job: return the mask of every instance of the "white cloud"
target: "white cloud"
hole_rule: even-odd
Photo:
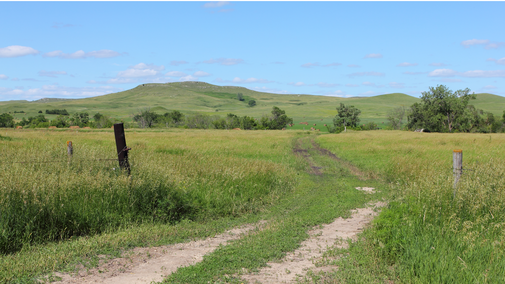
[[[308,68],[320,66],[320,64],[316,62],[317,63],[309,63],[311,62],[303,64],[302,63],[301,67]]]
[[[180,77],[187,76],[187,74],[183,72],[179,71],[171,71],[165,74],[166,76],[175,77]]]
[[[3,74],[0,74],[0,80],[7,80],[9,77]]]
[[[104,83],[111,84],[121,84],[132,83],[145,82],[147,79],[151,82],[165,82],[165,78],[161,78],[162,76],[162,71],[166,68],[162,65],[158,65],[150,64],[140,63],[135,65],[134,65],[123,71],[119,71],[116,76],[116,77],[108,80]],[[100,83],[93,80],[87,82],[90,83]],[[167,79],[171,78],[166,78]]]
[[[291,83],[287,83],[290,85],[299,87],[300,86],[305,86],[305,83],[301,82],[295,82],[297,83],[293,82]]]
[[[354,68],[362,67],[359,65],[354,64],[350,64],[348,65],[347,66],[347,67]]]
[[[466,40],[461,42],[461,45],[468,47],[472,45],[476,45],[487,44],[489,43],[489,40],[483,40],[473,39],[471,40]]]
[[[65,71],[48,71],[42,70],[38,72],[38,75],[42,77],[48,77],[57,78],[58,75],[67,75],[67,72]]]
[[[184,64],[188,64],[188,62],[183,60],[179,60],[181,61],[172,61],[171,60],[170,65],[175,66],[183,65]]]
[[[325,88],[330,88],[338,86],[340,86],[340,84],[327,83],[323,82],[320,82],[316,84],[317,86]]]
[[[491,61],[501,65],[505,65],[505,56],[504,58],[498,59],[490,58],[485,61]]]
[[[372,54],[368,54],[363,58],[382,58],[383,56],[382,54],[378,53],[370,53]]]
[[[491,42],[490,40],[484,39],[481,40],[477,39],[474,39],[470,40],[466,40],[461,42],[461,46],[462,45],[466,48],[467,48],[473,45],[484,45],[484,48],[487,49],[495,49],[505,45],[505,43],[503,42]]]
[[[449,65],[444,63],[439,62],[435,62],[433,63],[428,64],[431,66],[440,67],[450,66]]]
[[[204,8],[215,8],[224,6],[230,4],[230,2],[226,1],[218,1],[216,2],[208,2],[203,5]]]
[[[458,72],[454,70],[450,69],[437,69],[429,73],[429,76],[432,77],[452,77],[458,74]]]
[[[146,77],[150,77],[158,75],[159,71],[158,71],[151,69],[126,69],[128,70],[118,72],[118,74],[117,76],[121,78],[133,78]]]
[[[361,76],[383,76],[386,74],[379,72],[355,72],[357,73],[353,73],[346,75],[350,77]]]
[[[468,71],[464,72],[461,74],[463,77],[484,78],[501,77],[505,77],[505,70],[470,70],[472,71]]]
[[[391,88],[403,88],[405,87],[404,83],[392,82],[390,82],[389,85]]]
[[[225,58],[219,58],[217,59],[212,59],[204,61],[203,62],[203,63],[210,64],[217,64],[227,66],[229,66],[244,63],[244,61],[243,59]]]
[[[0,48],[0,58],[18,57],[22,56],[31,55],[35,55],[39,53],[40,52],[30,47],[20,46],[14,45],[12,46],[8,46],[4,48]]]
[[[27,100],[35,100],[43,98],[81,98],[98,96],[121,91],[123,90],[121,89],[109,86],[93,87],[68,87],[56,85],[45,85],[39,88],[22,89],[17,87],[13,89],[9,88],[0,88],[0,100],[24,99]]]
[[[198,78],[191,75],[187,75],[187,76],[182,77],[178,80],[183,81],[197,81],[198,79]]]
[[[57,57],[65,59],[73,59],[96,58],[109,58],[116,57],[121,55],[120,53],[112,50],[102,50],[87,52],[85,52],[82,50],[77,51],[73,53],[65,53],[60,50],[58,50],[54,51],[48,52],[43,55],[45,57]]]
[[[166,68],[162,65],[157,66],[159,65],[150,64],[140,63],[133,66],[130,66],[128,70],[118,72],[118,76],[116,77],[128,78],[149,77],[156,76],[160,74],[160,72],[164,70]]]
[[[206,77],[212,75],[208,73],[203,71],[197,71],[195,72],[194,72],[193,76],[198,77]]]
[[[385,86],[383,85],[378,85],[374,83],[367,81],[365,82],[364,82],[361,84],[365,86],[372,87],[381,88]]]
[[[450,78],[446,78],[438,80],[434,80],[432,81],[437,81],[442,82],[449,83],[464,82],[460,79]]]
[[[147,64],[143,63],[139,63],[139,64],[131,66],[128,67],[132,69],[143,70],[148,69],[157,71],[161,71],[165,70],[165,66],[161,65]]]
[[[405,67],[416,66],[419,64],[415,63],[404,62],[399,64],[398,63],[397,67]]]
[[[339,66],[343,64],[334,62],[332,62],[334,63],[325,64],[321,66],[326,67]]]

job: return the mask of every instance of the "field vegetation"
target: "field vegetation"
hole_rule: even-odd
[[[505,229],[505,164],[501,158],[505,152],[505,136],[498,134],[446,134],[379,131],[375,132],[353,132],[344,134],[319,136],[317,141],[337,155],[351,162],[362,169],[375,172],[390,186],[391,192],[389,207],[383,211],[358,243],[352,244],[349,250],[333,251],[334,256],[350,252],[349,257],[337,262],[341,267],[340,272],[326,277],[314,275],[313,280],[324,282],[324,280],[351,282],[380,282],[386,279],[395,279],[400,282],[415,283],[503,283],[505,272]],[[453,189],[452,154],[453,149],[463,149],[464,173],[457,186]]]

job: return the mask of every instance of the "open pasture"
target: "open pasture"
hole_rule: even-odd
[[[303,239],[308,228],[349,214],[347,210],[359,207],[385,196],[389,204],[357,242],[351,243],[349,249],[335,249],[327,253],[326,263],[338,265],[341,269],[324,274],[309,274],[307,281],[320,283],[347,282],[359,283],[393,281],[413,283],[501,283],[504,274],[505,178],[505,134],[445,134],[379,130],[316,135],[308,131],[249,131],[161,129],[157,130],[126,130],[126,143],[130,147],[131,179],[117,170],[117,161],[96,161],[100,159],[115,159],[113,130],[7,130],[0,132],[0,179],[1,240],[2,250],[0,280],[33,282],[34,276],[69,267],[75,262],[93,266],[98,254],[113,255],[130,246],[177,242],[197,236],[208,236],[242,222],[265,220],[274,224],[266,230],[214,252],[200,264],[177,271],[166,281],[177,283],[206,283],[213,279],[223,279],[244,269],[258,269],[268,261],[281,259],[285,252],[294,250]],[[464,173],[455,191],[453,187],[452,154],[453,149],[462,149]],[[377,187],[377,194],[365,194],[354,189],[359,186]],[[74,142],[74,155],[69,164],[66,152],[67,140]],[[327,149],[337,156],[326,155],[319,149]],[[224,271],[222,261],[230,264]],[[295,154],[303,150],[306,157]],[[334,257],[348,253],[346,258]]]
[[[132,148],[129,155],[133,173],[128,177],[118,169],[117,161],[99,160],[117,158],[113,131],[95,131],[7,130],[1,134],[9,139],[0,140],[0,181],[0,209],[2,213],[0,224],[0,249],[2,253],[14,252],[29,244],[65,239],[75,236],[100,233],[115,228],[146,222],[175,222],[184,219],[193,220],[237,215],[258,210],[292,188],[294,171],[286,166],[292,158],[289,140],[293,133],[258,131],[254,132],[238,131],[168,131],[161,132],[126,131],[127,145]],[[66,146],[68,139],[74,143],[74,154],[72,160],[68,161]]]
[[[361,245],[352,248],[356,254],[346,265],[346,272],[336,278],[353,278],[352,273],[377,275],[377,259],[384,265],[381,273],[388,275],[394,267],[393,277],[415,283],[503,283],[505,272],[505,175],[505,134],[456,134],[420,133],[397,131],[366,131],[321,136],[316,140],[324,147],[362,169],[377,173],[391,187],[390,206],[375,221],[373,228],[366,233]],[[455,190],[453,187],[452,154],[454,149],[463,149],[463,174]],[[365,252],[369,252],[369,267],[360,267],[349,265]]]

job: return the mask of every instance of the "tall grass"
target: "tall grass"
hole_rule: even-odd
[[[278,141],[289,138],[289,134],[283,135],[259,132],[255,133],[198,131],[144,132],[126,132],[127,144],[133,149],[130,153],[132,172],[130,177],[117,168],[117,162],[98,160],[115,158],[115,146],[112,132],[11,131],[9,140],[0,140],[0,252],[9,253],[17,251],[28,245],[66,239],[76,236],[95,234],[114,229],[147,222],[173,223],[183,219],[197,220],[236,215],[260,210],[263,205],[270,203],[294,186],[294,171],[280,162],[289,151],[289,147],[279,147]],[[66,140],[74,141],[74,155],[69,163],[66,153]],[[268,147],[257,147],[260,143]]]
[[[393,267],[398,278],[405,282],[424,283],[504,283],[505,267],[505,229],[505,161],[501,158],[505,150],[505,136],[498,134],[429,134],[402,132],[379,132],[351,133],[320,137],[322,144],[332,149],[336,154],[354,162],[369,170],[379,172],[381,177],[390,183],[393,192],[389,208],[384,210],[376,220],[372,229],[367,232],[364,245],[373,248],[369,252],[389,266]],[[464,163],[464,173],[455,190],[453,187],[452,162],[452,149],[463,149]],[[366,139],[371,143],[361,143]]]

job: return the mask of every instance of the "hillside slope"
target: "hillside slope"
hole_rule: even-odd
[[[387,94],[371,97],[342,98],[338,97],[291,94],[287,95],[258,92],[241,87],[229,86],[218,86],[202,82],[176,82],[178,83],[154,84],[156,83],[143,84],[126,91],[90,98],[70,100],[52,99],[43,99],[31,102],[25,101],[14,101],[0,102],[0,113],[19,111],[25,111],[26,114],[15,114],[16,119],[37,115],[39,110],[45,114],[45,109],[65,109],[71,113],[85,111],[92,115],[98,112],[126,120],[130,120],[132,116],[140,110],[148,108],[160,114],[173,110],[179,110],[186,114],[201,113],[225,115],[230,112],[239,115],[246,115],[258,118],[265,114],[270,113],[272,106],[276,106],[286,111],[288,115],[298,120],[324,119],[325,121],[335,116],[337,112],[336,107],[341,103],[353,105],[362,110],[361,117],[365,120],[384,120],[388,111],[399,106],[408,107],[420,99],[400,93]],[[470,102],[477,107],[501,116],[505,107],[505,98],[490,94],[478,94],[477,99]],[[248,101],[252,99],[256,100],[257,104],[255,107],[248,107]],[[242,93],[245,100],[240,102],[237,98],[237,93]],[[54,115],[47,115],[51,120]]]

